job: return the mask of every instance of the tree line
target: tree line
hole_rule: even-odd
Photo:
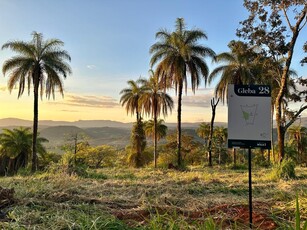
[[[285,136],[287,131],[295,121],[307,107],[304,103],[297,111],[289,110],[289,102],[301,102],[307,100],[306,90],[299,90],[299,85],[306,86],[307,80],[301,77],[293,78],[298,74],[290,68],[294,58],[294,51],[299,37],[307,22],[306,12],[307,6],[305,0],[285,0],[281,1],[265,0],[260,1],[250,0],[244,0],[244,6],[249,13],[248,18],[241,22],[236,34],[241,41],[231,41],[228,45],[230,51],[217,54],[210,48],[200,43],[203,40],[207,39],[207,35],[200,29],[188,29],[183,18],[177,18],[174,30],[162,29],[156,33],[156,42],[150,48],[151,59],[150,63],[151,73],[149,79],[130,80],[127,87],[120,92],[121,96],[120,103],[125,106],[127,113],[136,114],[136,120],[132,132],[132,142],[131,149],[136,166],[140,165],[139,159],[146,146],[143,117],[147,115],[151,117],[154,147],[154,166],[157,161],[158,120],[161,115],[165,116],[172,111],[174,103],[166,91],[171,88],[175,89],[178,98],[177,105],[177,122],[176,141],[177,165],[180,169],[183,165],[182,154],[182,130],[181,123],[182,97],[190,85],[194,94],[203,79],[205,86],[219,77],[215,90],[215,97],[225,103],[228,88],[228,84],[266,84],[272,86],[272,114],[275,113],[278,141],[278,162],[282,162],[286,154]],[[14,51],[17,55],[5,61],[2,68],[3,73],[8,75],[8,87],[10,91],[18,85],[18,98],[22,95],[26,86],[28,86],[28,94],[33,85],[34,105],[31,163],[33,172],[37,169],[38,135],[38,97],[46,94],[47,98],[54,97],[57,89],[63,95],[63,80],[72,72],[68,63],[71,59],[68,53],[61,48],[65,43],[57,39],[50,39],[44,40],[42,34],[34,32],[31,42],[17,41],[8,42],[1,47]],[[220,65],[210,72],[205,58],[211,59]],[[307,62],[306,57],[302,57],[301,63],[303,66]],[[299,143],[297,148],[300,152],[300,155],[304,154]],[[302,49],[307,52],[307,42]]]

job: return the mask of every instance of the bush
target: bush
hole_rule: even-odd
[[[282,179],[286,180],[290,179],[294,179],[296,178],[295,171],[295,164],[293,160],[289,159],[286,159],[282,161],[282,163],[274,168],[273,169],[272,174],[271,176],[275,179]]]

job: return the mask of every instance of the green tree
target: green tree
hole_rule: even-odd
[[[300,114],[307,108],[307,105],[303,106],[297,111],[293,115],[287,123],[283,123],[283,110],[282,106],[283,100],[287,91],[287,85],[289,77],[290,66],[294,56],[294,49],[297,43],[298,38],[307,21],[306,13],[307,9],[307,5],[305,0],[286,0],[282,1],[268,0],[259,1],[253,0],[244,0],[244,5],[250,14],[248,18],[241,22],[241,26],[237,31],[238,36],[248,41],[252,45],[256,45],[260,48],[262,48],[262,52],[276,60],[284,58],[285,62],[280,73],[280,81],[279,90],[275,100],[276,118],[279,154],[279,163],[283,160],[285,153],[285,143],[284,145],[286,131]]]
[[[199,163],[202,157],[202,151],[200,151],[202,147],[202,144],[194,139],[194,137],[183,132],[182,137],[182,157],[185,163],[187,163],[187,161],[192,164]],[[167,143],[164,146],[164,148],[165,154],[169,155],[167,159],[167,157],[164,158],[172,162],[166,162],[172,165],[173,161],[171,160],[175,159],[176,152],[175,152],[177,144],[177,137],[176,133],[172,133],[168,135],[167,134],[166,139]]]
[[[83,149],[77,153],[77,157],[79,158],[90,167],[98,168],[102,166],[102,164],[109,164],[112,158],[115,154],[116,150],[115,151],[114,147],[106,145],[99,145],[101,146],[91,147],[89,146],[88,148],[84,149]]]
[[[187,30],[183,18],[177,18],[174,32],[170,32],[165,29],[160,30],[156,34],[156,38],[160,40],[151,46],[150,51],[152,55],[151,60],[151,67],[157,64],[155,72],[161,79],[164,84],[164,87],[174,86],[175,89],[178,96],[177,119],[177,154],[178,158],[177,162],[179,167],[182,166],[181,143],[181,112],[183,87],[185,87],[185,91],[187,94],[187,89],[188,75],[190,77],[193,94],[200,84],[202,76],[205,80],[207,79],[209,70],[204,58],[209,57],[213,58],[215,54],[213,50],[198,43],[199,40],[208,38],[202,30],[197,29]]]
[[[163,89],[163,85],[159,80],[158,76],[154,75],[154,71],[151,71],[151,75],[152,74],[148,80],[141,79],[144,91],[141,97],[141,103],[143,106],[144,112],[149,115],[153,118],[153,129],[154,151],[154,166],[156,169],[157,163],[157,142],[159,138],[158,136],[162,129],[164,129],[163,124],[162,125],[163,120],[158,121],[158,117],[162,114],[164,117],[168,114],[168,110],[170,113],[173,107],[173,101],[171,97]],[[149,127],[147,126],[152,123],[148,123],[145,127],[149,132]]]
[[[24,92],[25,86],[28,85],[28,93],[30,93],[31,85],[33,85],[34,97],[34,108],[33,129],[32,152],[32,172],[36,171],[37,167],[37,147],[38,115],[38,102],[39,92],[42,97],[44,89],[47,97],[50,98],[51,94],[54,99],[56,90],[58,90],[63,96],[63,83],[61,77],[66,78],[66,76],[72,72],[70,67],[66,61],[70,61],[71,59],[68,53],[60,48],[64,43],[57,39],[52,39],[44,40],[42,33],[33,32],[33,37],[30,42],[18,41],[7,42],[2,46],[2,50],[8,48],[17,53],[17,55],[5,61],[2,68],[3,74],[9,73],[8,87],[11,92],[16,84],[18,87],[18,99]]]
[[[8,129],[3,129],[3,131],[0,135],[1,155],[10,159],[7,166],[9,175],[10,174],[17,172],[19,168],[25,168],[28,164],[32,149],[32,134],[30,128],[19,127],[21,128],[16,128],[12,130]],[[47,142],[49,140],[38,136],[36,145],[38,153],[43,156],[46,152],[46,150],[42,143]]]

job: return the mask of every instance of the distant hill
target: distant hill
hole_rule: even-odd
[[[99,127],[104,127],[125,128],[131,128],[133,124],[134,123],[125,123],[116,121],[106,120],[82,120],[70,122],[68,121],[63,121],[43,120],[39,120],[39,126],[43,128],[45,127],[54,126],[75,126],[80,128]],[[33,121],[14,118],[3,118],[5,119],[0,119],[0,127],[16,127],[23,126],[32,127],[32,122]],[[190,128],[194,128],[199,127],[199,126],[201,122],[190,123],[188,122],[183,122],[181,127]],[[224,122],[215,122],[215,125],[220,126],[225,126],[228,124]],[[167,126],[171,128],[175,127],[178,125],[175,123],[166,123]],[[307,124],[307,119],[306,122]]]
[[[43,120],[39,120],[39,126],[74,126],[82,128],[89,127],[123,127],[130,128],[132,127],[132,123],[124,123],[115,121],[105,120],[82,120],[70,122],[68,121],[63,121]],[[13,127],[26,126],[30,127],[32,126],[32,122],[33,121],[14,118],[3,118],[5,119],[0,119],[0,127],[9,127],[9,126]]]

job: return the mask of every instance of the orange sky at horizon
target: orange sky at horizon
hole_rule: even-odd
[[[64,93],[64,99],[59,93],[56,96],[54,101],[51,97],[49,101],[44,95],[42,100],[39,101],[39,120],[69,121],[88,120],[112,120],[126,123],[135,121],[135,116],[126,113],[125,109],[119,104],[119,99],[115,99],[110,97],[102,96],[80,95],[81,94]],[[0,119],[5,118],[16,118],[28,120],[33,120],[33,94],[31,91],[29,96],[26,91],[18,100],[17,95],[17,90],[13,90],[11,94],[1,85],[0,95],[1,101]],[[182,116],[182,122],[209,122],[211,118],[210,100],[208,101],[209,96],[204,94],[200,95],[196,93],[196,95],[188,94],[188,96],[183,95]],[[217,108],[216,122],[227,122],[227,107],[220,102],[219,106]],[[171,115],[170,115],[162,119],[168,122],[177,122],[177,108],[176,103],[177,99],[173,97],[175,104]],[[191,105],[197,103],[202,103],[202,100],[204,104],[203,108]],[[151,118],[145,117],[144,120],[147,120]]]

